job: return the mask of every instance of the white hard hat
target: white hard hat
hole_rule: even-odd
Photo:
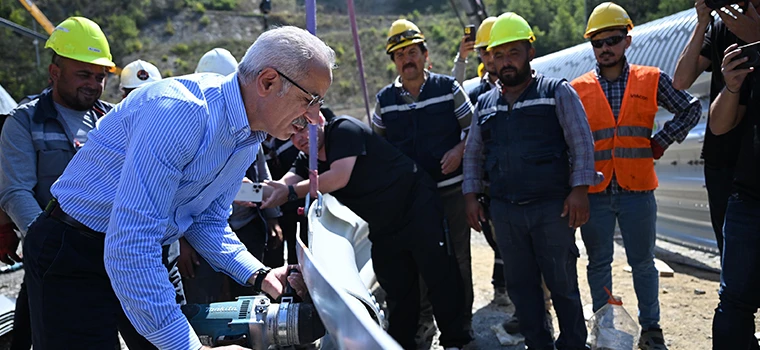
[[[137,88],[148,83],[158,81],[162,79],[160,72],[156,66],[148,62],[140,60],[135,61],[130,63],[123,68],[120,77],[120,87],[130,89]]]
[[[202,56],[198,63],[195,73],[209,72],[224,75],[226,76],[235,72],[237,68],[238,63],[232,54],[228,50],[221,48],[214,48],[213,50],[209,51]]]

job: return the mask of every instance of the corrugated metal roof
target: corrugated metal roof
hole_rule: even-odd
[[[0,84],[0,114],[7,114],[18,105]]]
[[[632,42],[626,53],[626,57],[630,63],[658,67],[663,71],[672,76],[674,72],[678,57],[688,41],[697,22],[697,14],[692,8],[660,19],[637,26],[631,32]],[[571,80],[593,69],[596,63],[590,43],[587,42],[550,54],[534,59],[531,63],[531,67],[539,73],[549,76]]]

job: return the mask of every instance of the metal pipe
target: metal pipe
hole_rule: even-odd
[[[10,29],[19,34],[46,41],[49,36],[39,33],[10,21],[0,17],[0,25],[4,26]]]
[[[360,41],[353,0],[347,0],[348,9],[350,21],[354,44],[354,47],[358,65],[360,82],[363,94],[366,115],[368,123],[371,125],[371,120],[372,116],[370,112],[369,100],[362,55]]]
[[[317,136],[318,130],[316,125],[311,124],[309,127],[309,166],[310,172],[309,176],[310,184],[310,198],[318,198],[317,194],[319,186],[317,172],[318,171],[317,162],[318,157]],[[307,30],[311,33],[316,36],[317,19],[316,16],[316,0],[305,0],[306,24]],[[308,197],[304,208],[309,208]]]

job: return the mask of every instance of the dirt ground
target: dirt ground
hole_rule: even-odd
[[[675,272],[674,277],[660,277],[661,324],[668,347],[672,350],[706,350],[712,348],[711,326],[714,310],[718,303],[719,274],[690,267],[685,265],[667,262]],[[504,309],[490,303],[493,291],[490,282],[493,254],[490,248],[480,234],[473,232],[472,247],[475,298],[473,326],[476,332],[476,340],[466,348],[470,350],[479,349],[506,349],[511,350],[524,349],[520,347],[502,347],[490,327],[502,321],[513,311],[511,307]],[[616,240],[613,268],[613,282],[615,294],[621,296],[628,312],[636,319],[636,298],[633,288],[631,273],[625,271],[626,264],[624,249],[620,240]],[[585,271],[588,260],[582,242],[578,240],[581,256],[578,262],[579,285],[584,306],[590,312],[591,299]],[[673,256],[673,254],[656,254],[662,259]],[[552,312],[555,327],[557,325],[556,314]],[[756,319],[756,328],[760,330],[760,320]],[[694,256],[702,256],[703,253],[695,253]]]
[[[667,344],[671,350],[704,350],[711,349],[711,327],[713,312],[718,303],[719,274],[710,272],[667,261],[675,273],[674,277],[660,277],[661,324],[663,328]],[[472,247],[475,300],[473,310],[473,327],[476,334],[476,340],[468,346],[467,350],[486,349],[523,350],[520,346],[505,347],[500,345],[490,326],[502,323],[514,310],[513,306],[499,307],[490,303],[494,293],[490,282],[493,259],[493,253],[480,233],[473,232]],[[633,290],[631,274],[625,271],[625,254],[621,242],[617,240],[613,268],[613,281],[615,288],[615,294],[622,296],[625,308],[635,317],[636,313],[636,298]],[[16,298],[23,275],[23,270],[0,275],[0,294],[12,298]],[[589,310],[591,301],[585,273],[587,261],[584,246],[580,243],[581,257],[578,262],[579,284],[584,304]],[[12,334],[0,337],[0,350],[8,350]],[[666,260],[674,254],[657,254]],[[756,327],[760,330],[760,320],[756,319]],[[440,350],[439,345],[433,348]]]

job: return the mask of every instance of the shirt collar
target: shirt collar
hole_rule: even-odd
[[[616,82],[623,78],[627,79],[627,78],[629,71],[629,67],[630,67],[626,57],[623,58],[624,62],[624,66],[622,71],[620,75],[616,80],[612,81],[606,80],[601,74],[601,70],[599,64],[597,63],[595,70],[596,76],[599,81],[603,81],[601,80],[604,79],[609,82],[612,83]]]
[[[496,82],[491,82],[490,77],[490,73],[487,72],[486,71],[481,79],[481,84],[482,82],[486,82],[491,86],[489,87],[493,88],[497,87],[499,83],[498,78]]]
[[[406,90],[403,86],[401,79],[401,77],[399,74],[394,81],[394,86],[402,91],[402,95],[409,94],[410,92]],[[420,88],[421,93],[424,88],[426,83],[430,75],[431,74],[427,71],[429,70],[424,70],[424,81]]]
[[[243,139],[254,136],[263,140],[267,134],[263,131],[259,131],[252,133],[242,98],[242,94],[238,78],[238,73],[234,73],[224,78],[221,87],[222,92],[225,103],[225,113],[230,125],[230,134],[236,135],[240,132]]]

